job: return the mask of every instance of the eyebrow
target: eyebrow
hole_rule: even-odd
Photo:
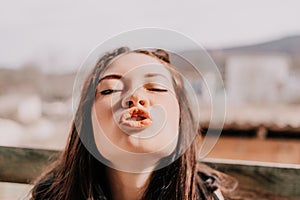
[[[160,76],[164,78],[167,78],[165,75],[157,73],[150,73],[152,74],[147,74],[143,77],[148,78],[149,78],[157,76]]]
[[[122,76],[117,74],[112,74],[105,76],[101,78],[98,82],[99,83],[104,80],[109,79],[122,79]],[[153,77],[160,76],[164,78],[168,78],[162,74],[156,73],[150,73],[143,76],[146,78],[150,78]]]
[[[113,74],[109,75],[108,75],[101,78],[98,82],[99,83],[104,80],[107,79],[120,79],[123,77],[121,75]]]

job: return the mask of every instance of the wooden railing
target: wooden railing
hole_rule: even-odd
[[[216,159],[206,159],[201,162],[203,162],[218,170],[226,173],[234,177],[238,180],[239,184],[236,195],[236,199],[294,199],[292,200],[300,199],[300,165],[265,163],[232,160]],[[4,182],[23,183],[32,183],[43,171],[49,164],[58,158],[59,151],[32,149],[9,147],[0,147],[0,181]]]

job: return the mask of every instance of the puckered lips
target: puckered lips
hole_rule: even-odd
[[[144,128],[150,125],[151,125],[152,121],[151,117],[148,111],[144,109],[136,107],[132,107],[124,112],[121,117],[120,120],[120,124],[128,127],[135,128]]]

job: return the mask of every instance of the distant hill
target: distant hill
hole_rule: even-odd
[[[295,35],[297,36],[291,36],[271,41],[269,41],[257,44],[244,46],[229,48],[221,49],[227,53],[244,52],[269,52],[284,53],[292,55],[299,54],[300,54],[300,35]]]
[[[300,35],[296,35],[294,36],[290,36],[274,40],[261,43],[250,45],[234,47],[219,49],[212,49],[208,50],[209,54],[211,55],[214,60],[221,68],[225,66],[226,58],[229,56],[239,54],[284,54],[288,55],[291,59],[291,64],[294,69],[300,70]]]

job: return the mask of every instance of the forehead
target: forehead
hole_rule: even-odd
[[[129,54],[122,55],[118,57],[111,63],[109,65],[105,71],[104,72],[103,76],[110,74],[117,74],[124,75],[129,73],[136,74],[158,73],[169,77],[170,75],[169,71],[166,68],[159,60],[151,56],[145,55],[147,54],[137,53],[127,53]]]

